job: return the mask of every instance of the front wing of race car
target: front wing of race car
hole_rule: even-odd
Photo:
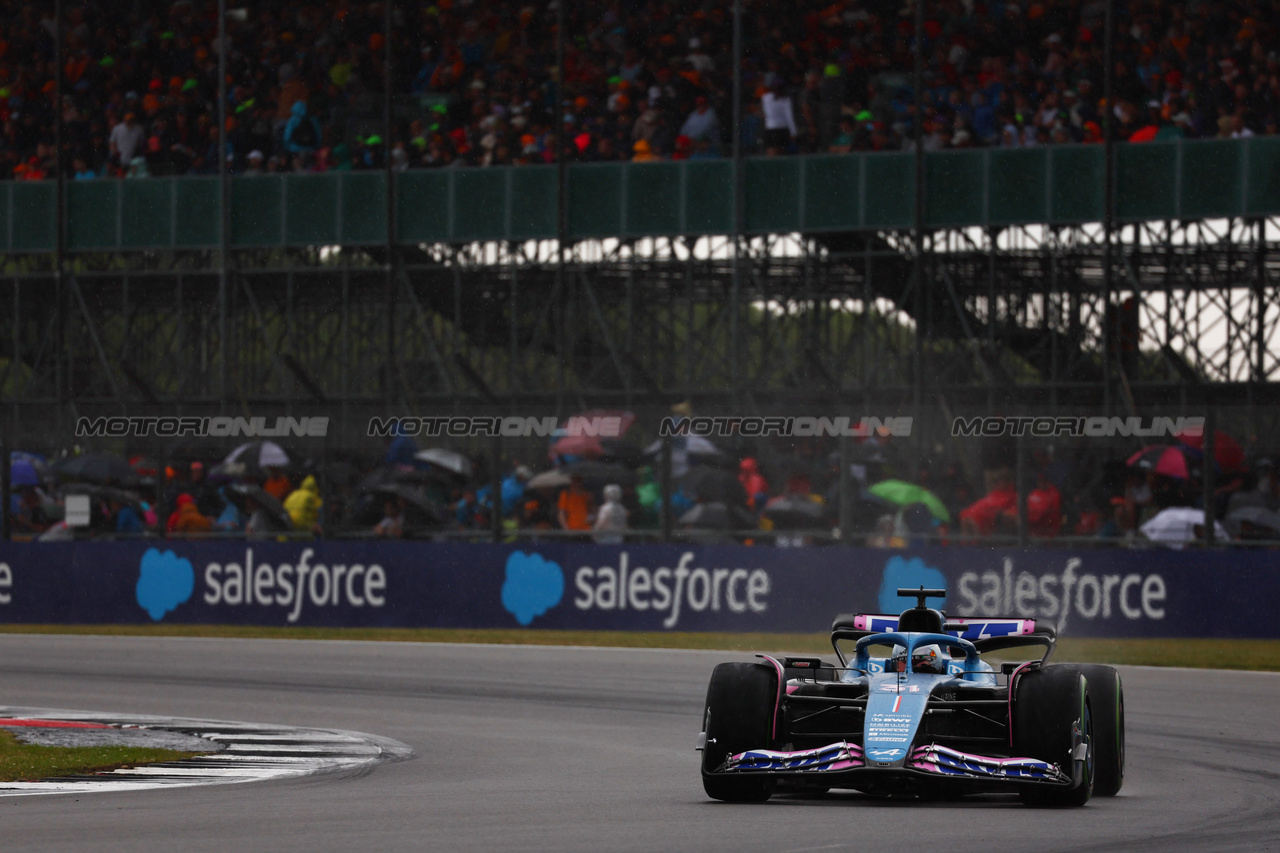
[[[1005,790],[1030,784],[1072,786],[1073,778],[1058,765],[1031,758],[981,756],[934,744],[915,747],[906,761],[896,766],[879,764],[873,755],[869,761],[859,744],[840,741],[821,747],[796,751],[752,750],[729,756],[716,772],[728,774],[761,773],[827,787],[880,788],[904,789],[912,787],[912,781],[932,780],[960,782],[958,787],[971,791]]]

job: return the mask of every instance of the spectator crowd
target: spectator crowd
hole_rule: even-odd
[[[223,156],[235,175],[383,168],[388,149],[395,169],[557,162],[557,138],[566,161],[600,161],[715,158],[731,152],[735,132],[745,155],[895,150],[913,146],[918,117],[927,149],[1100,142],[1109,115],[1118,141],[1275,135],[1280,114],[1280,26],[1272,5],[1258,0],[1116,0],[1112,104],[1105,104],[1102,0],[954,0],[926,4],[923,34],[915,33],[913,5],[895,0],[743,0],[742,121],[733,128],[732,16],[730,3],[618,0],[567,4],[564,69],[556,67],[557,2],[402,0],[393,4],[390,40],[385,36],[383,3],[275,1],[231,9],[227,23],[227,150],[218,152],[219,51],[216,3],[211,0],[140,1],[126,6],[65,2],[61,102],[56,102],[53,4],[0,0],[0,179],[43,180],[55,174],[56,123],[62,121],[64,175],[76,179],[217,173]],[[924,53],[923,115],[917,117],[911,75],[918,38]],[[396,96],[392,127],[383,124],[383,94]],[[559,107],[563,108],[563,137],[555,132]]]
[[[1026,478],[1019,489],[1011,448],[992,442],[973,471],[956,459],[919,458],[887,436],[871,435],[840,451],[830,437],[759,444],[737,452],[697,436],[681,436],[643,448],[626,440],[603,441],[575,436],[554,438],[540,463],[478,457],[437,446],[422,451],[410,436],[395,437],[380,455],[341,454],[336,460],[307,460],[273,442],[246,443],[225,456],[215,446],[185,452],[161,464],[149,456],[119,457],[102,453],[11,453],[9,523],[15,537],[51,540],[101,536],[472,538],[561,537],[604,544],[657,536],[666,521],[681,540],[811,545],[836,541],[887,548],[926,544],[970,545],[1025,537],[1042,543],[1069,538],[1078,543],[1183,546],[1206,537],[1205,439],[1190,433],[1120,456],[1036,448],[1025,461]],[[1215,433],[1208,496],[1221,541],[1280,540],[1280,482],[1273,459],[1252,439],[1247,448],[1226,433]],[[87,496],[90,512],[74,522],[71,496]]]

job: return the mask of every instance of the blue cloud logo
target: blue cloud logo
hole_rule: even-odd
[[[915,557],[908,560],[900,556],[894,556],[887,561],[879,591],[878,603],[881,612],[887,614],[896,614],[907,608],[915,606],[917,599],[897,596],[897,588],[930,588],[945,589],[947,584],[946,579],[940,570],[926,565],[921,558]],[[942,607],[946,600],[937,598],[929,598],[926,603],[932,607]]]
[[[136,601],[156,621],[161,620],[165,615],[190,599],[194,590],[195,573],[190,561],[179,557],[172,551],[160,551],[152,547],[144,553],[141,561],[140,574],[136,587]]]
[[[504,608],[514,616],[520,625],[527,626],[537,617],[559,604],[564,594],[564,577],[560,566],[535,553],[512,552],[507,559],[501,597]]]

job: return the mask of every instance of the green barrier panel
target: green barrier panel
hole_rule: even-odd
[[[991,224],[1037,223],[1048,221],[1049,188],[1047,176],[1049,155],[1046,148],[992,149],[988,152],[987,170],[988,192],[987,221]]]
[[[1124,143],[1116,146],[1116,218],[1124,220],[1176,218],[1178,202],[1177,183],[1177,167],[1178,147],[1176,143],[1153,142],[1132,144]]]
[[[514,239],[553,239],[557,233],[558,171],[554,166],[527,166],[512,169],[511,182],[511,202],[510,233]]]
[[[863,227],[912,227],[914,223],[915,189],[914,155],[909,153],[865,154]]]
[[[11,189],[12,196],[11,235],[10,247],[12,251],[54,251],[56,247],[56,184],[52,182],[15,182]]]
[[[859,205],[861,178],[862,158],[856,155],[810,156],[803,160],[804,200],[804,219],[806,230],[852,230],[861,226]]]
[[[948,226],[1050,222],[1100,222],[1103,215],[1103,146],[932,152],[927,156],[928,225]],[[749,232],[824,231],[912,227],[914,197],[914,156],[907,152],[750,159],[743,163],[744,230]],[[1124,220],[1280,214],[1280,137],[1120,145],[1117,149],[1117,216]],[[569,234],[573,238],[731,232],[733,221],[733,163],[725,159],[635,164],[582,164],[569,168]],[[415,171],[397,174],[398,239],[406,243],[551,238],[556,234],[557,172],[553,165],[488,169]],[[381,244],[386,238],[385,175],[381,171],[233,178],[231,219],[233,246]],[[216,178],[71,181],[67,187],[67,246],[78,251],[216,247],[219,233],[219,184]],[[0,251],[35,252],[54,250],[55,183],[8,182],[0,199]]]
[[[69,250],[91,250],[116,249],[120,244],[119,228],[121,215],[119,193],[123,181],[106,179],[73,181],[66,185],[66,245]],[[141,178],[131,182],[141,182]]]
[[[1055,223],[1078,222],[1101,222],[1104,214],[1105,154],[1103,145],[1054,147],[1049,149],[1049,165],[1051,180],[1049,220]]]
[[[283,243],[282,214],[284,178],[275,176],[243,177],[231,182],[231,241],[234,246],[279,246]]]
[[[931,226],[985,224],[985,151],[959,151],[930,152],[925,158],[925,222]]]
[[[1243,147],[1230,140],[1185,141],[1181,146],[1181,176],[1180,213],[1182,218],[1193,218],[1240,215],[1244,206],[1243,183]]]
[[[681,219],[681,186],[683,168],[680,163],[642,163],[626,167],[626,223],[628,235],[655,235],[680,233],[683,229]]]
[[[727,160],[685,161],[684,170],[685,189],[684,194],[684,231],[691,234],[730,233],[733,228],[733,163]]]
[[[398,240],[407,243],[446,242],[450,236],[449,208],[450,200],[450,177],[455,171],[430,170],[400,173],[398,177],[397,216]]]
[[[802,229],[801,184],[800,160],[793,158],[759,158],[747,160],[744,164],[744,230],[750,232],[796,231]]]
[[[219,200],[220,186],[216,178],[183,178],[174,180],[174,242],[176,246],[185,248],[208,247],[219,245],[220,240],[220,205]]]
[[[511,169],[485,168],[455,171],[453,183],[454,215],[452,238],[456,240],[500,240],[506,237],[507,187],[507,175]]]
[[[314,175],[289,175],[284,178],[285,220],[285,242],[289,245],[326,245],[339,243],[339,175],[335,173]]]
[[[174,191],[175,179],[154,179],[150,180],[126,180],[121,182],[120,244],[125,249],[172,248],[174,239]]]
[[[340,188],[340,224],[339,242],[343,244],[385,244],[387,237],[387,207],[385,174],[381,172],[342,172]]]
[[[615,236],[623,232],[622,211],[622,165],[607,164],[597,165],[576,165],[568,169],[568,234],[573,238]]]
[[[1263,215],[1280,213],[1280,137],[1255,137],[1244,141],[1247,158],[1246,197],[1245,210],[1247,215]]]
[[[10,228],[12,220],[12,199],[11,192],[14,182],[0,182],[0,251],[8,251],[10,247]]]

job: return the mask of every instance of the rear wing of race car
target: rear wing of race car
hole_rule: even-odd
[[[1047,646],[1043,659],[1047,660],[1056,645],[1056,631],[1052,626],[1021,618],[946,619],[944,633],[971,641],[980,653],[1024,646]],[[831,639],[834,647],[839,640],[854,641],[875,634],[896,632],[899,625],[899,616],[875,614],[840,614],[833,622]]]

